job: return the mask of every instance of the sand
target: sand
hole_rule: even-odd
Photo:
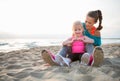
[[[3,53],[2,51],[0,54],[0,81],[120,81],[120,44],[105,44],[107,45],[102,45],[102,46],[104,53],[105,56],[103,64],[99,67],[95,67],[89,66],[80,65],[78,61],[72,63],[71,66],[71,67],[50,66],[45,66],[45,62],[42,60],[41,55],[41,50],[46,49],[50,50],[54,53],[56,54],[59,50],[61,47],[62,46],[57,46],[39,47],[33,48],[25,50],[19,50]]]

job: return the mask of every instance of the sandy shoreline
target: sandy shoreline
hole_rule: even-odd
[[[105,58],[102,66],[100,67],[94,67],[79,65],[79,62],[76,62],[72,63],[72,67],[64,67],[54,66],[50,67],[48,66],[44,66],[45,62],[42,60],[41,55],[41,50],[46,49],[50,50],[54,53],[56,54],[59,50],[62,47],[60,46],[50,46],[38,47],[25,50],[20,50],[8,52],[6,53],[0,52],[0,81],[120,81],[120,44],[107,44],[102,46],[104,52]],[[37,66],[33,65],[36,61],[38,64]]]

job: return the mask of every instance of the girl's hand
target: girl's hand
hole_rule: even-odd
[[[71,46],[72,42],[73,44],[74,39],[72,37],[70,38],[66,39],[68,40],[63,41],[62,45],[65,46],[63,45]]]
[[[84,37],[78,39],[81,41],[84,41]]]
[[[83,36],[82,38],[77,38],[74,40],[84,41],[84,40]]]
[[[74,37],[73,39],[72,37],[72,42],[76,40],[78,40],[78,38]]]
[[[76,39],[72,38],[71,42],[72,44],[75,40]]]

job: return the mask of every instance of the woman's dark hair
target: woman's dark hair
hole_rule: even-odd
[[[99,10],[95,10],[97,11],[91,11],[86,15],[95,19],[95,24],[99,19],[99,24],[97,28],[97,30],[100,30],[104,27],[100,24],[102,24],[102,12]]]

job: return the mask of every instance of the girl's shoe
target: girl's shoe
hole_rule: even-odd
[[[98,46],[96,46],[93,52],[93,60],[91,66],[97,66],[97,67],[101,65],[103,61],[104,57],[104,54],[102,48]]]
[[[89,61],[89,54],[88,53],[84,53],[81,58],[81,63],[79,64],[88,65]]]
[[[55,57],[50,51],[46,50],[42,50],[41,54],[44,61],[49,64],[53,66],[59,65],[55,62]]]
[[[62,56],[58,54],[55,56],[55,61],[61,66],[70,66],[70,64],[71,60],[69,58],[65,58]]]

